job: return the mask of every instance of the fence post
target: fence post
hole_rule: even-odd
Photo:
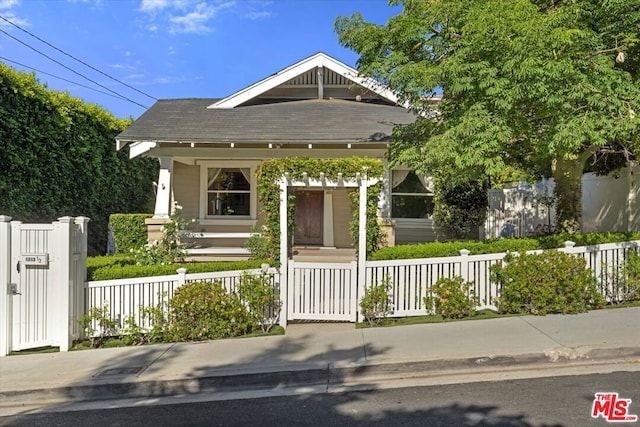
[[[466,249],[461,249],[459,252],[461,256],[461,276],[463,280],[465,283],[469,281],[469,262],[468,257],[470,253],[470,251]]]
[[[58,345],[61,352],[68,351],[72,344],[73,339],[72,334],[73,329],[72,300],[73,281],[71,272],[72,228],[75,219],[69,216],[59,217],[57,221],[53,222],[52,238],[50,240],[49,252],[51,256],[51,279],[49,283],[51,291],[49,295],[52,303],[49,307],[51,311],[49,316],[52,320],[50,332],[53,343]]]
[[[185,268],[178,268],[176,271],[178,275],[178,286],[183,286],[186,282],[186,277],[187,269]]]
[[[10,288],[11,274],[11,217],[0,214],[0,313],[0,351],[0,357],[5,356],[10,353],[11,349],[12,329],[12,296]]]
[[[280,265],[279,269],[280,275],[280,299],[283,308],[280,313],[279,320],[279,325],[285,329],[288,323],[289,303],[289,293],[290,281],[293,276],[289,276],[288,256],[288,238],[289,234],[288,225],[287,211],[288,203],[288,189],[287,178],[283,177],[279,184],[280,190],[280,201],[279,205],[280,223]]]
[[[352,290],[355,288],[355,295],[351,295],[351,309],[353,314],[351,320],[355,322],[360,321],[361,314],[359,308],[359,303],[365,292],[359,288],[358,283],[358,265],[357,261],[350,261],[350,270],[351,282],[349,285]],[[365,268],[362,272],[362,274],[366,274],[366,263]]]
[[[568,254],[572,253],[576,243],[572,241],[565,241],[563,247],[558,249],[558,251],[563,252]]]

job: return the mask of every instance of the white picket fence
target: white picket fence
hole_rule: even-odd
[[[92,308],[99,308],[106,307],[111,318],[117,320],[120,326],[124,328],[126,319],[131,318],[140,326],[147,328],[151,326],[150,319],[144,316],[142,308],[157,307],[171,299],[176,289],[188,282],[218,281],[230,292],[237,292],[243,274],[258,274],[263,271],[259,269],[200,273],[188,274],[186,269],[181,268],[173,275],[125,279],[94,281],[87,282],[86,295],[87,312]],[[271,270],[272,283],[277,287],[278,274]],[[100,326],[94,322],[93,328],[99,332]]]
[[[475,294],[480,300],[476,309],[496,309],[496,299],[500,294],[500,285],[490,279],[490,267],[503,260],[507,253],[500,253],[477,255],[470,255],[464,249],[459,256],[450,257],[403,260],[368,261],[366,265],[366,286],[370,287],[379,283],[386,278],[390,280],[393,309],[392,317],[424,315],[428,312],[423,301],[429,287],[435,284],[438,279],[459,276],[465,280],[473,283]],[[570,241],[565,247],[557,250],[582,256],[598,282],[601,294],[610,300],[621,292],[616,274],[631,250],[640,254],[640,240],[627,242],[575,247]],[[543,251],[538,250],[527,253],[538,253]]]
[[[490,279],[490,267],[503,260],[506,253],[471,255],[464,249],[459,256],[434,258],[378,261],[366,261],[365,266],[365,289],[389,278],[394,317],[424,315],[428,313],[423,301],[428,289],[440,278],[460,276],[465,280],[473,283],[475,294],[479,300],[477,309],[496,309],[496,299],[500,294],[500,286]],[[273,282],[278,288],[288,320],[355,321],[358,317],[358,305],[357,278],[359,274],[356,262],[342,264],[289,262],[288,284],[282,283],[283,289],[279,289],[281,276],[275,271],[271,271]],[[241,278],[245,271],[234,271],[188,274],[182,269],[175,275],[130,279],[87,282],[87,308],[107,306],[112,317],[122,322],[131,315],[139,326],[151,326],[142,314],[140,307],[152,307],[170,298],[178,287],[188,282],[220,280],[229,292],[237,291]],[[631,252],[640,253],[640,240],[627,242],[575,247],[569,242],[565,247],[557,250],[582,256],[598,281],[600,293],[612,300],[620,292],[617,272]],[[261,270],[250,270],[255,273]]]

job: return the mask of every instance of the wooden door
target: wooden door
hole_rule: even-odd
[[[294,244],[299,245],[323,245],[323,211],[324,191],[296,191],[296,203]]]

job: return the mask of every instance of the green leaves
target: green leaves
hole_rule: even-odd
[[[583,159],[579,175],[584,168],[587,153],[600,160],[603,152],[637,153],[640,148],[640,119],[635,117],[640,110],[640,6],[636,0],[578,0],[567,2],[536,0],[473,0],[465,1],[395,1],[403,6],[402,13],[380,26],[366,23],[360,15],[338,18],[336,25],[339,42],[359,53],[358,70],[362,75],[376,78],[386,84],[423,117],[414,123],[395,130],[388,156],[392,164],[402,163],[420,171],[439,172],[443,166],[459,175],[503,176],[507,167],[518,167],[534,174],[549,173],[554,157],[577,156]],[[425,102],[425,96],[441,90],[442,102],[437,113]],[[579,211],[579,207],[561,210],[567,212]],[[610,162],[609,167],[619,166],[621,162]],[[576,218],[559,218],[571,221]]]
[[[75,216],[84,215],[91,219],[89,230],[89,254],[104,253],[107,247],[107,227],[109,214],[119,212],[143,212],[148,209],[149,201],[153,196],[152,180],[157,179],[157,162],[150,159],[128,159],[128,149],[116,153],[114,137],[131,122],[117,119],[97,105],[86,104],[68,94],[51,91],[39,84],[34,75],[17,72],[0,63],[0,124],[0,169],[4,172],[0,183],[0,212],[22,221],[51,221],[65,215]]]

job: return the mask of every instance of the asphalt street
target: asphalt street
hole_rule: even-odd
[[[138,426],[330,426],[510,426],[524,427],[543,426],[600,426],[609,424],[603,417],[592,418],[591,413],[595,392],[617,392],[621,398],[631,399],[628,414],[640,415],[640,372],[615,372],[610,374],[599,374],[485,382],[338,393],[307,394],[251,399],[156,405],[151,402],[139,402],[143,406],[25,414],[0,418],[1,426]]]

